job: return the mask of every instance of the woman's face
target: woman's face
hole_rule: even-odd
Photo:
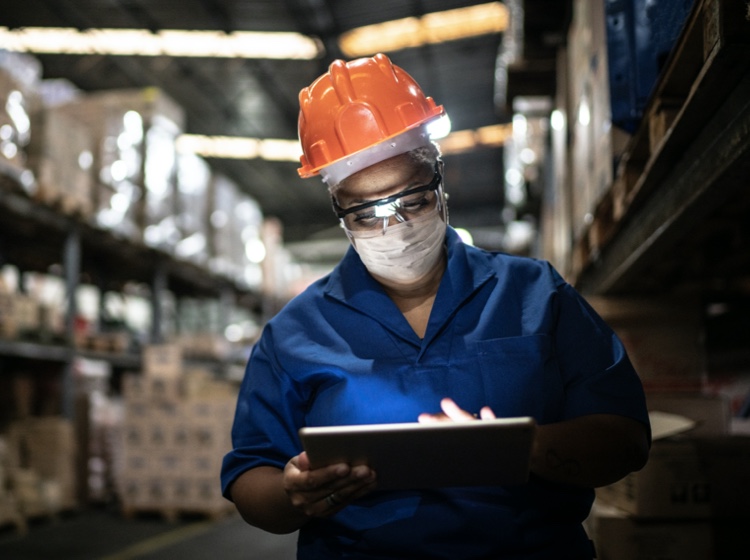
[[[444,244],[446,227],[445,208],[441,189],[441,173],[427,163],[416,163],[407,153],[384,161],[362,170],[343,181],[336,193],[337,213],[350,240],[370,274],[386,287],[414,289],[420,287],[435,289],[444,269],[445,259]]]

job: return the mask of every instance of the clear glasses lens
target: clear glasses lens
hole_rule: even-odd
[[[405,222],[433,211],[439,207],[441,181],[443,180],[437,169],[433,180],[427,185],[406,190],[402,193],[337,212],[343,227],[351,232],[382,230],[384,233],[391,218],[395,218],[399,222]]]

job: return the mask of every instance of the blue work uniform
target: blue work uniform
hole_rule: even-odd
[[[642,386],[618,338],[575,290],[546,262],[480,250],[464,244],[449,226],[446,236],[447,264],[424,335],[421,340],[351,248],[331,274],[310,286],[268,323],[252,352],[240,391],[233,431],[233,450],[223,459],[222,484],[225,497],[232,482],[246,470],[263,465],[281,468],[303,449],[297,431],[303,426],[414,422],[421,412],[440,412],[440,399],[451,396],[462,409],[475,412],[488,405],[498,417],[532,416],[540,425],[592,414],[616,414],[649,424]],[[424,558],[591,559],[591,544],[581,526],[593,502],[594,490],[551,483],[533,475],[527,485],[404,491],[376,491],[358,500],[331,517],[310,520],[299,532],[298,558]]]

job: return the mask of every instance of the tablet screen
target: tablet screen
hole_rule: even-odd
[[[535,427],[534,419],[526,417],[459,422],[374,424],[370,425],[307,427],[300,429],[300,436],[313,468],[344,462],[351,464],[367,464],[377,472],[378,489],[408,489],[456,486],[485,486],[523,484],[528,480],[529,462]]]

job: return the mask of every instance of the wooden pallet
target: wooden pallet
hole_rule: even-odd
[[[692,141],[696,132],[708,123],[727,95],[750,69],[750,19],[746,0],[697,0],[674,47],[645,111],[640,127],[631,138],[619,163],[612,185],[601,197],[594,209],[592,222],[578,237],[574,250],[573,277],[578,277],[584,269],[595,263],[602,250],[618,231],[623,221],[633,216],[649,195],[655,191]]]
[[[129,349],[131,341],[131,334],[123,332],[113,332],[111,333],[101,333],[77,335],[75,341],[76,347],[83,350],[89,350],[100,353],[125,354]]]
[[[201,518],[211,520],[218,520],[233,514],[236,512],[234,505],[228,502],[225,504],[214,504],[202,506],[198,505],[169,505],[123,504],[120,511],[125,519],[134,519],[143,516],[157,516],[168,522],[175,522],[181,519],[188,518]]]
[[[18,534],[26,534],[28,527],[26,520],[17,509],[14,504],[6,503],[0,503],[0,528],[9,527],[14,527]]]

